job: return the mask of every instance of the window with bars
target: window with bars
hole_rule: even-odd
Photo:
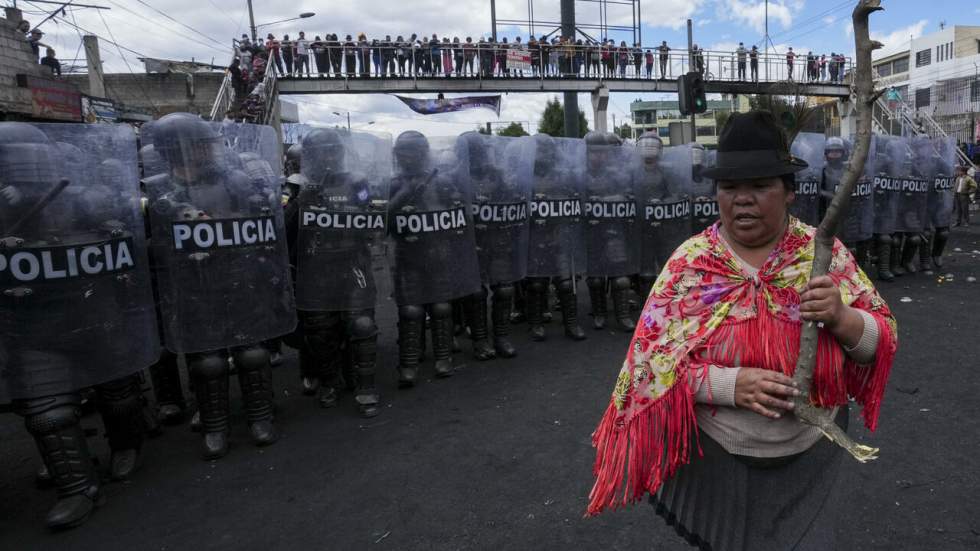
[[[926,49],[920,51],[916,53],[916,67],[928,66],[931,62],[931,49]]]
[[[925,107],[930,105],[931,101],[931,88],[921,88],[916,90],[915,95],[915,103],[916,108],[920,108]]]
[[[900,73],[907,72],[909,68],[909,61],[907,57],[905,58],[898,59],[893,62],[892,72],[896,74]]]
[[[892,63],[885,63],[876,67],[877,72],[880,77],[886,77],[892,74]]]
[[[980,102],[980,80],[973,80],[970,85],[970,102]]]

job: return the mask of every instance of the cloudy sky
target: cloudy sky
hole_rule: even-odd
[[[101,50],[107,72],[143,71],[139,56],[226,64],[230,58],[230,39],[248,31],[246,0],[77,0],[81,3],[107,6],[111,10],[70,9],[43,24],[45,42],[55,47],[64,62],[81,57],[79,32],[102,36]],[[289,18],[303,12],[316,12],[313,18],[261,27],[260,33],[293,34],[303,29],[310,38],[332,32],[343,35],[364,32],[369,38],[410,34],[471,37],[489,36],[490,0],[254,0],[256,24]],[[412,112],[394,97],[382,95],[340,95],[292,96],[287,99],[298,103],[302,121],[335,125],[343,120],[331,112],[350,112],[353,126],[365,127],[395,133],[414,127],[432,135],[454,135],[490,121],[522,121],[536,129],[547,94],[511,94],[504,97],[500,117],[486,110],[422,117]],[[641,3],[643,45],[654,45],[665,39],[672,46],[683,48],[686,43],[686,18],[695,20],[694,41],[706,50],[732,50],[741,42],[763,46],[765,11],[762,0],[646,0]],[[850,13],[854,0],[770,0],[769,5],[769,33],[777,51],[782,52],[791,44],[797,52],[853,52]],[[906,0],[885,0],[886,10],[872,17],[872,36],[886,44],[886,53],[907,48],[910,38],[937,31],[941,22],[951,25],[980,25],[980,11],[975,0],[944,0],[941,4]],[[614,115],[617,123],[629,116],[629,103],[636,99],[660,99],[652,94],[637,95],[613,93],[609,106],[610,127]],[[496,0],[498,19],[527,20],[527,0]],[[16,1],[33,25],[44,18],[53,6],[22,0]],[[534,0],[536,20],[558,20],[558,0]],[[577,20],[581,23],[598,23],[598,4],[578,2]],[[609,22],[629,25],[633,20],[628,6],[608,6]],[[498,36],[528,36],[527,27],[498,28]],[[579,104],[593,125],[589,95],[580,95]],[[610,34],[618,40],[629,37]]]

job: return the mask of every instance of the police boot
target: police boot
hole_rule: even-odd
[[[320,380],[317,374],[319,370],[316,359],[305,343],[299,351],[299,363],[301,375],[301,385],[303,395],[312,396],[316,394],[320,386]]]
[[[304,336],[304,350],[306,354],[301,354],[301,366],[304,378],[304,391],[313,394],[321,407],[326,408],[333,407],[337,401],[337,389],[341,387],[341,371],[348,362],[346,351],[342,350],[342,343],[345,337],[342,316],[336,313],[324,312],[301,311],[299,316]],[[310,384],[311,379],[317,382]]]
[[[889,266],[892,273],[897,277],[903,276],[906,272],[902,263],[903,245],[903,236],[900,234],[896,234],[892,236],[891,249],[889,259]]]
[[[142,391],[138,375],[131,375],[96,386],[98,404],[110,450],[110,477],[114,480],[125,480],[141,465],[141,448],[146,430],[143,414]]]
[[[84,431],[79,423],[81,398],[76,394],[71,394],[26,400],[15,403],[16,412],[24,418],[26,428],[34,438],[43,461],[57,491],[57,500],[46,516],[46,525],[52,529],[65,529],[80,525],[86,521],[96,506],[104,504],[104,499],[100,490],[100,481],[88,449]]]
[[[354,318],[351,323],[350,332],[350,342],[352,361],[354,366],[356,382],[355,393],[355,401],[362,417],[368,418],[376,416],[380,411],[380,396],[375,381],[375,375],[377,351],[377,328],[372,315],[362,315]]]
[[[185,417],[187,405],[183,395],[177,359],[176,355],[164,349],[159,360],[149,368],[155,397],[158,407],[158,420],[165,425],[176,425],[182,423]]]
[[[409,305],[399,307],[398,333],[399,363],[397,367],[399,386],[403,388],[414,386],[418,376],[418,369],[422,354],[423,332],[425,324],[425,311],[423,307],[418,305]]]
[[[514,358],[517,353],[515,348],[509,339],[511,318],[512,302],[515,289],[513,285],[501,285],[494,289],[492,300],[493,338],[494,348],[498,356],[504,358]]]
[[[260,345],[254,345],[250,347],[236,349],[233,353],[235,362],[239,369],[238,378],[252,439],[255,445],[264,446],[272,444],[278,440],[279,435],[274,422],[274,395],[272,383],[272,372],[269,351]]]
[[[469,325],[473,348],[473,354],[475,359],[482,361],[493,359],[497,354],[489,341],[487,321],[487,292],[484,287],[481,291],[466,298],[466,317]]]
[[[462,351],[462,346],[458,337],[466,331],[466,323],[468,303],[468,297],[461,299],[455,300],[451,302],[453,309],[453,326],[452,353],[458,353]],[[485,310],[484,311],[484,320],[486,319]]]
[[[527,291],[526,286],[527,284],[525,279],[525,281],[514,284],[514,297],[512,303],[510,322],[512,324],[519,324],[526,321],[526,303]]]
[[[593,318],[593,327],[597,330],[605,329],[607,312],[606,287],[606,283],[605,278],[595,277],[589,277],[586,282],[589,292]]]
[[[188,355],[188,369],[193,381],[199,409],[199,415],[203,437],[203,455],[205,459],[218,459],[228,453],[229,423],[229,368],[227,359],[223,354],[216,352],[196,354]]]
[[[902,251],[902,257],[901,261],[903,269],[909,274],[913,274],[917,272],[917,267],[915,262],[919,247],[922,241],[919,234],[906,234]]]
[[[434,366],[436,377],[448,377],[453,375],[454,369],[452,355],[452,309],[450,303],[436,303],[432,305],[431,318],[431,326],[433,346]]]
[[[560,307],[562,313],[564,330],[566,337],[579,341],[586,339],[585,333],[578,323],[577,312],[577,296],[574,291],[575,282],[571,279],[567,279],[558,283],[557,289]]]
[[[932,261],[937,268],[943,268],[943,256],[949,235],[949,227],[944,227],[935,229],[931,250]]]
[[[629,297],[631,282],[628,277],[623,276],[612,279],[612,295],[614,310],[614,314],[621,329],[625,332],[632,332],[635,328],[635,324],[630,313],[630,306]]]
[[[546,334],[543,325],[543,316],[548,284],[546,279],[535,278],[528,281],[526,292],[526,304],[528,327],[528,331],[532,340],[540,342],[546,340]]]
[[[918,248],[919,264],[919,271],[920,271],[927,275],[933,275],[931,254],[932,246],[932,234],[928,232],[921,234],[922,241]]]
[[[876,239],[875,244],[877,251],[877,261],[878,279],[882,281],[889,282],[893,281],[895,277],[891,270],[891,237],[886,235],[881,235]]]

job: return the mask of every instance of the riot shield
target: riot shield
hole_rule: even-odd
[[[388,231],[393,243],[393,272],[395,296],[398,305],[425,304],[447,301],[476,293],[481,287],[471,209],[471,192],[465,159],[459,159],[455,153],[455,139],[445,138],[428,139],[419,132],[410,131],[400,134],[394,145],[395,171],[389,187]]]
[[[716,199],[714,181],[704,176],[702,172],[712,164],[713,152],[708,152],[699,144],[687,144],[679,146],[665,148],[664,157],[665,166],[669,165],[671,169],[668,175],[668,186],[679,187],[687,192],[691,199],[691,206],[692,234],[700,233],[713,224],[719,219],[720,212]]]
[[[541,133],[532,137],[530,144],[533,159],[531,199],[529,206],[530,221],[527,276],[532,277],[555,277],[568,278],[584,273],[586,262],[583,233],[582,188],[581,176],[584,171],[585,148],[582,140],[567,138],[555,138]]]
[[[955,186],[955,167],[957,163],[955,138],[949,137],[942,138],[938,137],[933,139],[933,145],[935,152],[933,175],[928,200],[928,226],[935,228],[948,228],[952,222]]]
[[[533,160],[529,146],[530,138],[510,138],[483,135],[476,132],[466,132],[459,137],[457,143],[457,156],[465,158],[473,193],[472,212],[482,282],[489,285],[511,283],[523,279],[527,274],[528,208]]]
[[[165,345],[175,353],[191,353],[252,344],[288,333],[294,328],[296,320],[291,287],[278,179],[268,175],[280,174],[275,130],[260,125],[211,123],[182,114],[173,114],[143,126],[144,136],[165,162],[167,171],[144,179],[149,202],[149,212]]]
[[[910,138],[909,143],[912,150],[912,162],[901,182],[901,197],[898,203],[898,210],[895,231],[917,233],[928,228],[928,197],[935,173],[934,169],[938,156],[932,141],[928,136]]]
[[[636,150],[632,147],[625,147],[616,139],[613,143],[596,145],[586,142],[586,172],[584,176],[584,183],[582,207],[585,226],[586,272],[587,276],[612,277],[637,274],[639,270],[639,226],[636,215],[636,198],[633,187],[633,177],[635,173]]]
[[[897,218],[899,213],[899,204],[902,200],[902,178],[910,173],[911,165],[911,153],[906,139],[902,137],[881,135],[876,137],[874,156],[868,160],[874,160],[874,178],[873,182],[874,192],[874,234],[890,234],[898,230]]]
[[[657,153],[654,148],[644,146],[642,139],[637,148],[641,159],[634,178],[638,209],[637,215],[640,221],[640,273],[647,277],[657,277],[671,255],[681,243],[692,235],[692,206],[690,195],[691,162],[688,155],[678,153],[678,148],[666,148]]]
[[[153,363],[159,356],[159,341],[150,280],[144,227],[140,212],[136,137],[129,125],[33,124],[0,122],[0,363],[0,403],[71,392],[138,372]],[[81,155],[90,168],[67,166],[66,145]]]
[[[796,184],[795,197],[789,209],[790,214],[796,217],[807,225],[815,226],[819,224],[821,211],[821,198],[820,191],[824,162],[824,152],[826,139],[823,134],[802,132],[796,136],[791,146],[791,154],[807,162],[809,166],[795,175]]]
[[[295,224],[296,239],[292,247],[296,267],[295,282],[296,301],[298,309],[316,311],[354,311],[374,308],[377,300],[376,284],[373,273],[373,248],[385,235],[385,209],[387,181],[371,181],[382,169],[374,164],[386,162],[381,150],[387,145],[381,140],[366,139],[356,133],[335,129],[317,129],[305,135],[302,144],[303,155],[302,170],[305,181],[298,194],[295,207],[289,207],[289,224]]]
[[[876,150],[873,136],[869,148],[869,152],[863,173],[859,177],[852,192],[847,210],[838,228],[838,237],[842,242],[852,245],[872,238],[874,231],[874,188],[873,184]],[[823,206],[821,210],[821,218],[839,186],[845,170],[850,163],[850,157],[853,150],[853,141],[836,138],[829,138],[825,147],[825,164],[823,174]]]

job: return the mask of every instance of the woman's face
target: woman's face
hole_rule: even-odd
[[[775,240],[783,233],[788,207],[795,197],[794,193],[786,189],[781,178],[775,177],[749,180],[718,180],[717,185],[717,198],[722,226],[726,229],[729,236],[743,246],[750,247],[763,246]]]

